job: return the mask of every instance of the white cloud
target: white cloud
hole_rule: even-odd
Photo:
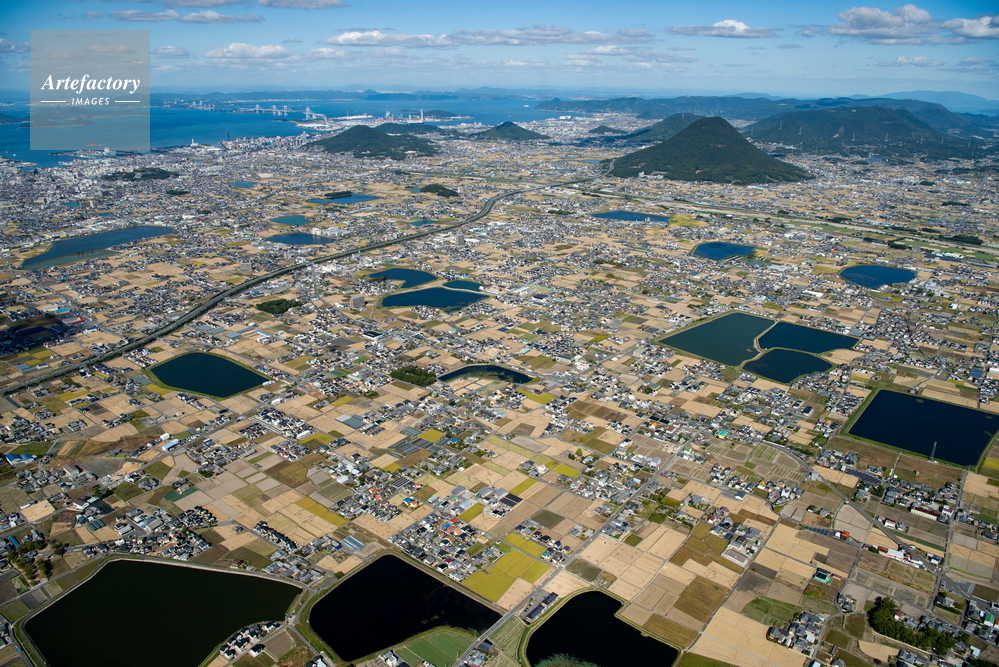
[[[875,44],[914,44],[938,42],[942,40],[934,35],[940,26],[927,11],[910,3],[896,8],[890,13],[881,9],[869,7],[853,7],[840,13],[837,17],[843,22],[828,28],[828,34],[856,38]]]
[[[317,9],[333,8],[347,6],[342,0],[258,0],[258,4],[262,6],[286,8]]]
[[[326,47],[321,47],[312,50],[306,54],[306,57],[310,59],[321,60],[328,60],[349,58],[349,54],[345,51]]]
[[[136,10],[128,10],[112,12],[110,15],[114,18],[121,21],[140,22],[160,22],[180,19],[181,15],[172,9],[165,12],[155,13],[143,12]]]
[[[282,43],[302,43],[303,40],[300,38],[288,38],[284,40],[283,39]]]
[[[622,43],[637,43],[654,41],[654,36],[645,30],[623,30],[611,35],[594,31],[578,32],[569,27],[551,26],[540,24],[535,24],[528,28],[522,28],[511,30],[463,30],[452,34],[453,38],[461,44],[488,45],[522,45],[567,44]]]
[[[187,58],[191,56],[191,52],[185,48],[174,46],[166,46],[153,49],[152,54],[158,57],[169,58]]]
[[[328,45],[368,47],[373,46],[401,46],[431,48],[452,48],[456,46],[446,35],[396,35],[383,33],[377,29],[369,31],[350,31],[328,38],[323,42]]]
[[[777,45],[777,48],[784,49],[791,49],[804,48],[800,44],[792,43],[781,43]]]
[[[606,67],[606,64],[596,58],[593,57],[586,54],[570,54],[565,57],[564,65],[569,67],[586,68]]]
[[[82,17],[87,20],[92,20],[106,17],[104,13],[93,11],[88,11],[83,13]]]
[[[412,48],[435,48],[439,49],[454,48],[464,45],[482,45],[486,46],[501,45],[511,46],[555,44],[583,44],[634,43],[654,41],[653,34],[642,30],[622,30],[612,35],[593,31],[581,32],[565,27],[536,24],[528,28],[521,28],[509,30],[464,30],[443,34],[422,34],[416,35],[383,33],[379,30],[352,30],[327,38],[324,43],[329,45],[362,47],[383,46],[402,46]]]
[[[999,39],[999,15],[993,14],[984,14],[972,19],[957,18],[945,21],[940,26],[959,36],[975,40],[986,39]]]
[[[179,19],[180,22],[189,23],[209,24],[222,23],[238,23],[261,22],[265,19],[261,16],[247,12],[243,17],[220,14],[212,10],[203,11],[189,14]]]
[[[587,54],[596,55],[629,55],[635,53],[635,49],[631,48],[614,45],[605,45],[597,47],[586,52]]]
[[[283,46],[273,45],[255,46],[243,43],[233,43],[226,47],[219,47],[209,51],[203,55],[208,58],[249,59],[259,60],[263,59],[270,60],[288,58],[292,56],[292,52]]]
[[[946,61],[933,60],[927,57],[912,57],[898,56],[895,61],[879,62],[876,66],[885,67],[890,67],[912,65],[919,67],[938,67],[946,64]]]
[[[774,30],[766,28],[753,28],[741,21],[726,19],[709,26],[674,26],[669,29],[669,33],[692,36],[711,36],[733,38],[772,38],[776,37]]]
[[[27,42],[11,41],[0,37],[0,53],[25,53],[29,51],[29,43]]]

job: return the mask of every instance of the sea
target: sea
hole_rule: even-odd
[[[375,117],[419,115],[420,111],[443,110],[466,118],[445,122],[431,121],[443,126],[461,123],[480,123],[486,126],[493,126],[509,121],[518,123],[541,120],[573,114],[562,111],[544,111],[536,109],[538,101],[516,100],[354,100],[337,101],[269,100],[259,104],[264,108],[289,106],[290,113],[285,118],[266,113],[239,113],[235,109],[256,107],[256,102],[217,105],[214,111],[185,108],[151,107],[150,144],[152,148],[167,148],[195,143],[212,145],[224,140],[254,137],[298,135],[309,131],[288,121],[304,119],[305,108],[332,117],[366,114]],[[0,125],[0,156],[34,164],[29,168],[48,168],[62,166],[75,159],[89,159],[30,150],[29,131],[18,123]],[[2,114],[27,118],[30,110],[25,106],[3,106]],[[114,123],[112,119],[97,119],[97,123]]]

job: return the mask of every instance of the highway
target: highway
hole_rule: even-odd
[[[452,225],[421,231],[387,240],[354,247],[337,253],[303,261],[247,280],[220,292],[206,302],[196,306],[172,322],[161,327],[147,336],[130,341],[109,351],[98,354],[78,363],[61,367],[51,372],[0,389],[0,398],[15,394],[33,386],[75,373],[94,364],[103,363],[149,344],[175,331],[208,312],[228,299],[272,279],[320,264],[453,230],[480,220],[491,212],[495,204],[502,199],[527,192],[558,186],[562,187],[591,180],[593,177],[571,181],[551,183],[528,188],[499,193],[488,199],[478,212]]]

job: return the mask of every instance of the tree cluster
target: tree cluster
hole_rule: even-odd
[[[432,372],[428,370],[412,366],[408,366],[394,370],[389,375],[393,378],[407,382],[420,387],[426,387],[437,381],[437,376]]]
[[[440,197],[456,197],[460,196],[458,192],[440,184],[436,183],[423,186],[420,190],[421,193],[430,193],[435,194]]]
[[[892,598],[878,597],[874,606],[868,613],[868,621],[873,630],[881,634],[925,650],[930,650],[939,655],[945,655],[954,648],[957,639],[950,633],[927,627],[921,627],[917,631],[895,618],[895,614],[898,609],[896,602]]]
[[[296,300],[280,299],[275,299],[255,305],[256,309],[274,315],[279,315],[284,313],[291,308],[301,306],[302,302]]]

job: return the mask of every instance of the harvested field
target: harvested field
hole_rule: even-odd
[[[674,608],[685,613],[705,623],[711,618],[712,614],[725,597],[727,590],[723,587],[702,577],[696,577],[694,581],[686,588],[677,601]]]

